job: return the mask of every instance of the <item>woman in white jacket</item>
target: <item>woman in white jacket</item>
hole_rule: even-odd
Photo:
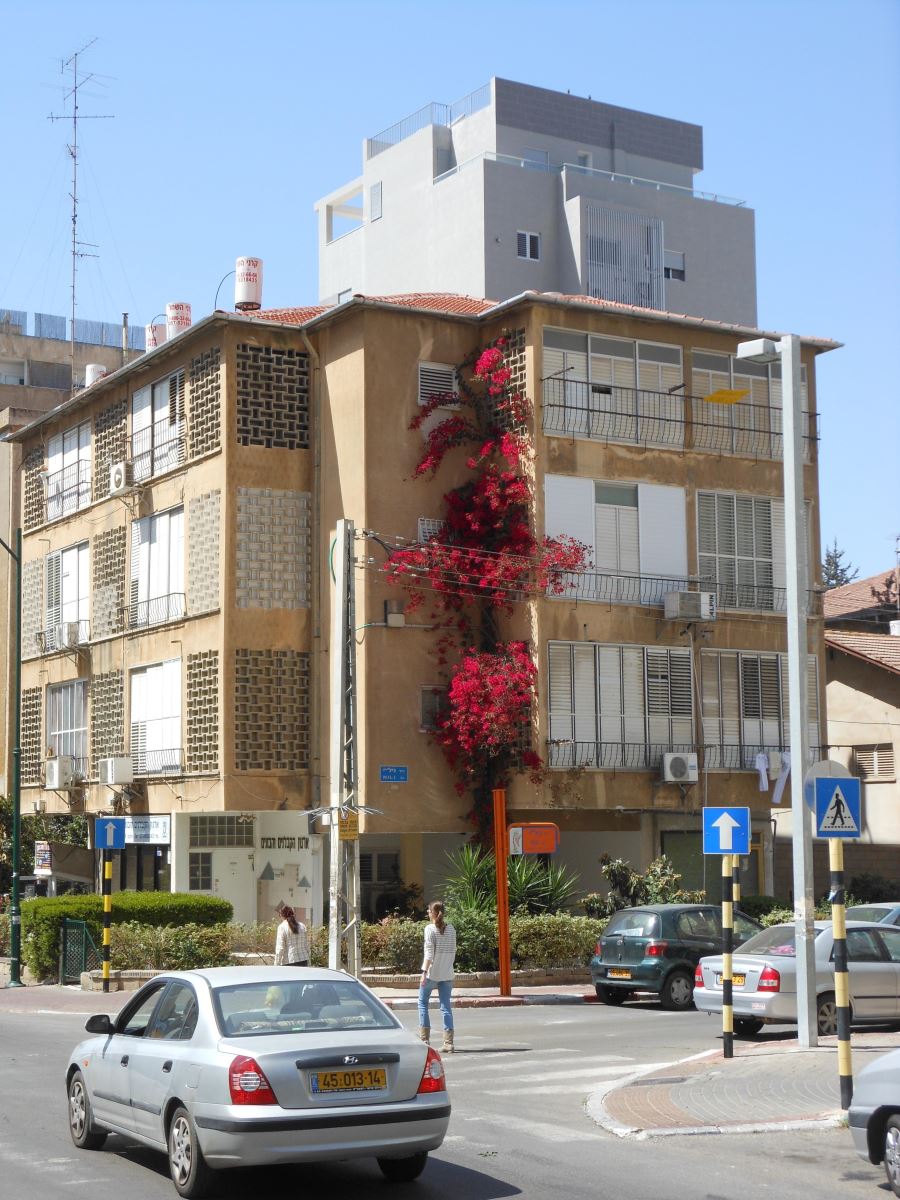
[[[306,926],[296,919],[293,908],[285,905],[280,912],[282,919],[277,928],[275,955],[275,965],[286,965],[309,966],[309,952]]]
[[[430,1025],[428,1006],[431,991],[437,986],[443,1023],[444,1039],[441,1048],[442,1053],[452,1054],[454,1050],[454,1029],[451,999],[454,976],[454,963],[456,951],[456,932],[454,926],[445,922],[443,901],[434,901],[427,907],[431,922],[424,930],[424,952],[418,1000],[419,1022],[419,1036],[428,1045],[430,1038]]]

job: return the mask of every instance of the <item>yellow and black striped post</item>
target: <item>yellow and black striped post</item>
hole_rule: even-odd
[[[102,853],[103,875],[102,884],[103,906],[102,963],[102,989],[104,993],[108,993],[110,989],[110,939],[111,905],[112,856],[109,850],[103,849]]]
[[[741,894],[740,873],[740,858],[737,854],[732,857],[732,898],[735,909],[740,907]]]
[[[723,1049],[725,1058],[733,1058],[733,899],[733,881],[732,860],[738,857],[726,854],[722,856],[722,925],[723,945],[722,968],[723,1006],[722,1012],[723,1028]]]
[[[838,1061],[841,1105],[844,1110],[849,1109],[853,1094],[852,1060],[850,1036],[850,1015],[844,879],[843,840],[839,838],[831,838],[829,844],[833,938],[833,950],[837,1019]]]

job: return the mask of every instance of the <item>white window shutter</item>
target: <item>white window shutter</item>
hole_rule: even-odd
[[[697,493],[698,547],[699,573],[704,580],[718,581],[717,563],[717,541],[716,498],[714,493]]]
[[[623,572],[637,574],[641,569],[640,555],[639,510],[632,507],[617,507],[619,569]]]
[[[642,647],[624,646],[622,650],[622,670],[624,725],[624,742],[629,743],[645,744],[645,715],[646,711],[644,692],[644,652]]]
[[[595,567],[598,572],[617,572],[619,568],[619,525],[617,517],[619,510],[615,505],[597,504],[595,508]],[[600,590],[604,591],[601,583]]]
[[[681,579],[687,576],[687,545],[685,493],[684,488],[642,483],[638,487],[640,570],[643,575]],[[643,603],[661,604],[664,591],[672,590],[668,585],[649,583],[642,594]]]
[[[56,648],[56,628],[61,620],[61,552],[57,551],[46,556],[45,603],[45,626],[49,642],[48,649]]]
[[[528,236],[525,232],[519,231],[517,234],[517,255],[521,258],[528,258]]]
[[[571,645],[561,643],[550,643],[548,650],[549,676],[549,714],[550,726],[549,735],[551,740],[566,741],[573,740],[574,724],[573,720],[574,708],[572,689]]]
[[[144,429],[149,428],[152,422],[151,401],[151,387],[148,385],[135,391],[132,397],[132,434],[137,433]]]
[[[610,758],[609,745],[621,744],[624,740],[621,655],[620,648],[613,646],[599,646],[598,653],[600,727],[600,741],[605,744],[603,765],[619,765],[621,761],[621,754],[616,758]]]
[[[551,538],[563,536],[573,537],[588,547],[588,564],[595,563],[594,496],[594,480],[573,476],[549,475],[545,476],[545,535]]]
[[[595,668],[595,650],[593,645],[585,645],[575,644],[573,648],[573,682],[575,741],[583,743],[595,743],[597,739],[597,694]]]
[[[437,398],[446,397],[448,407],[456,404],[457,386],[455,368],[449,365],[421,362],[418,365],[418,404],[423,405]]]
[[[132,624],[139,619],[139,606],[149,600],[149,554],[150,516],[131,522],[130,590],[129,598]]]
[[[78,586],[77,617],[78,621],[87,621],[89,617],[89,599],[90,595],[89,580],[89,543],[83,543],[78,548]]]

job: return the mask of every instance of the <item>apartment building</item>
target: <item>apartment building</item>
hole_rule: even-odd
[[[408,425],[437,382],[452,389],[457,365],[504,331],[513,379],[533,399],[533,522],[537,534],[572,534],[589,547],[591,566],[567,578],[561,595],[523,596],[501,620],[504,636],[526,641],[539,671],[530,742],[549,768],[540,786],[518,775],[509,789],[510,820],[554,820],[562,831],[560,859],[581,872],[586,890],[599,883],[597,860],[604,851],[642,865],[665,850],[697,885],[703,882],[699,810],[703,804],[747,804],[753,811],[753,852],[744,865],[748,891],[771,891],[776,872],[771,790],[788,739],[779,370],[737,362],[736,344],[760,331],[587,298],[528,293],[500,303],[451,295],[357,297],[342,305],[236,315],[216,313],[12,435],[22,454],[22,521],[25,532],[22,804],[158,817],[159,843],[128,848],[116,885],[216,892],[234,901],[238,919],[268,916],[276,899],[288,899],[315,920],[321,915],[322,837],[309,812],[327,800],[331,532],[340,517],[384,539],[422,540],[435,531],[443,494],[463,477],[451,461],[433,478],[412,479],[423,436]],[[383,574],[380,540],[362,533],[356,547],[359,783],[364,903],[373,912],[400,880],[439,887],[447,853],[469,837],[468,807],[429,732],[442,679],[428,616],[386,623],[385,602],[401,595]],[[819,560],[815,358],[837,344],[809,337],[802,342],[809,578]],[[809,627],[811,743],[818,753],[824,692],[821,616]],[[61,446],[77,444],[84,466],[75,485],[58,492],[45,485]],[[737,405],[707,399],[724,390],[742,393]]]
[[[704,168],[701,126],[507,80],[496,78],[453,104],[431,103],[363,142],[361,175],[318,200],[319,296],[331,303],[358,293],[373,295],[437,290],[502,300],[529,290],[577,294],[748,325],[757,322],[754,212],[741,200],[695,188],[695,175]]]

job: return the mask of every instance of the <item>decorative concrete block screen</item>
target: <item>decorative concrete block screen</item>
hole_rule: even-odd
[[[38,447],[31,451],[23,458],[22,469],[24,479],[23,494],[23,529],[27,532],[43,524],[45,519],[45,496],[40,471],[45,462],[42,448]]]
[[[310,682],[309,653],[290,650],[255,650],[237,649],[235,653],[235,713],[234,728],[235,766],[237,770],[250,771],[272,770],[297,771],[309,769],[309,724]]]
[[[114,671],[93,676],[90,682],[91,744],[92,775],[96,776],[98,772],[98,762],[100,758],[122,755],[124,750],[124,672]]]
[[[219,489],[190,499],[188,506],[188,537],[187,610],[189,615],[196,615],[217,610],[220,604],[219,586],[220,552],[219,548],[221,496]]]
[[[186,768],[188,772],[218,772],[219,766],[218,741],[219,719],[219,653],[212,650],[187,655],[187,725]]]
[[[239,488],[237,507],[236,602],[237,608],[294,609],[310,606],[310,494],[270,489],[253,489]]]
[[[309,445],[309,371],[308,356],[295,350],[239,343],[236,349],[237,437],[240,445],[287,449],[306,449]]]
[[[95,464],[93,494],[95,499],[101,499],[109,496],[109,482],[110,468],[113,464],[125,460],[128,456],[127,419],[128,407],[126,399],[122,399],[104,409],[98,416],[95,423],[95,443],[94,448]]]
[[[92,637],[96,639],[114,635],[122,631],[126,596],[126,530],[124,526],[101,532],[94,538],[92,543],[93,557],[92,569],[93,587]]]
[[[221,409],[221,355],[219,347],[215,347],[191,360],[189,376],[188,433],[188,456],[192,458],[220,448]]]
[[[38,657],[40,652],[37,635],[44,628],[43,595],[44,559],[39,559],[25,563],[22,572],[22,655],[23,659]]]
[[[20,765],[21,783],[26,784],[39,783],[42,754],[42,687],[23,689],[21,703],[21,754]]]
[[[519,392],[526,396],[525,329],[520,329],[507,332],[506,365],[511,369],[510,390]],[[524,433],[528,430],[524,423],[515,424],[508,413],[496,414],[499,426],[510,432]]]

